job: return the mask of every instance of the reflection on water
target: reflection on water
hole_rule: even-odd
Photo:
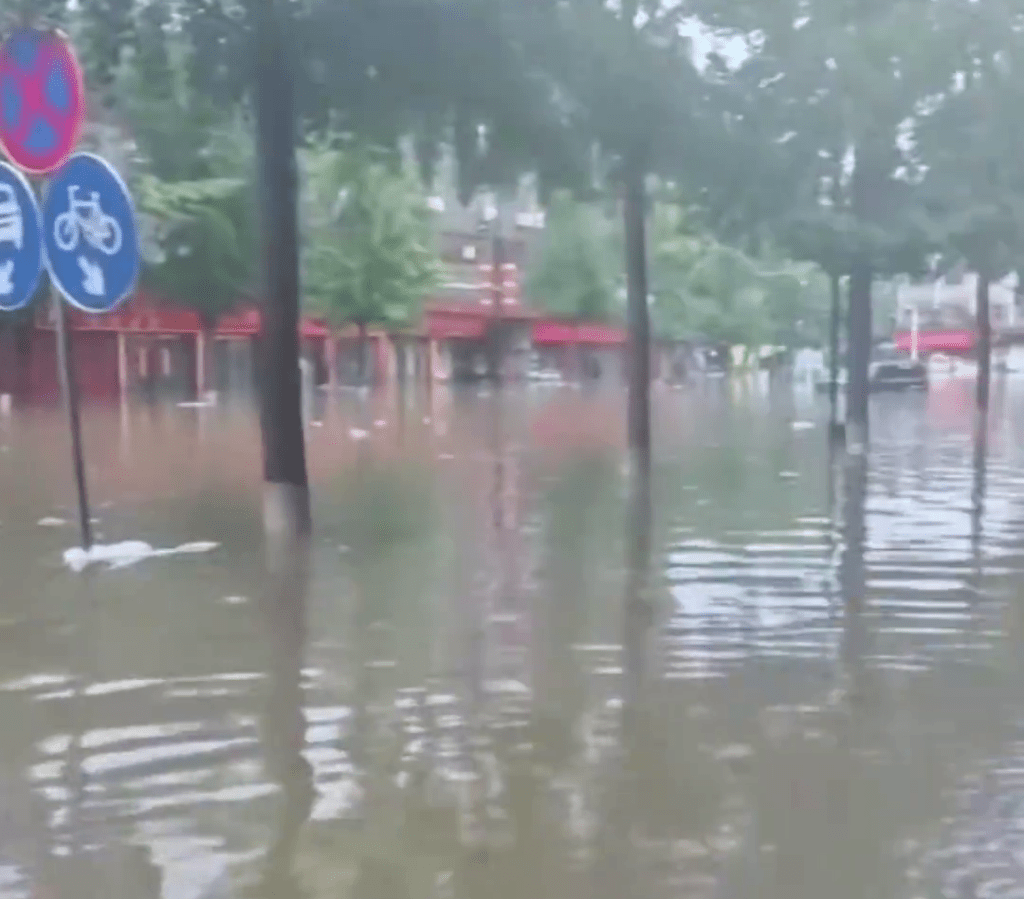
[[[258,525],[259,440],[246,404],[89,410],[85,422],[91,484],[103,541],[143,540],[155,546],[216,542],[214,551],[74,574],[60,560],[75,536],[62,416],[25,412],[0,422],[0,561],[0,899],[26,896],[193,899],[234,896],[476,899],[480,897],[960,897],[1024,895],[1024,734],[1021,730],[1024,620],[1018,605],[1024,466],[1015,429],[1024,392],[997,391],[988,420],[974,422],[970,386],[951,380],[924,397],[878,397],[869,458],[829,454],[824,407],[740,381],[657,395],[658,440],[651,470],[624,456],[622,395],[542,390],[521,394],[318,395],[309,413],[308,441],[318,526],[314,542],[265,557]]]

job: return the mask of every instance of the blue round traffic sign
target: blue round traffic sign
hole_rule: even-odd
[[[31,188],[23,175],[7,163],[0,162],[0,311],[13,311],[25,307],[34,295],[43,267],[42,227],[39,208]]]
[[[72,305],[86,312],[99,313],[110,311],[133,292],[138,277],[140,262],[137,230],[132,202],[126,186],[115,170],[103,158],[87,153],[74,154],[51,178],[44,198],[42,211],[47,266],[54,284]]]

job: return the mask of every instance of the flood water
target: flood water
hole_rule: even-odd
[[[876,397],[869,459],[830,458],[823,406],[813,397],[742,381],[658,391],[650,532],[638,543],[623,442],[624,396],[547,387],[495,396],[466,392],[317,398],[307,434],[317,533],[309,553],[265,560],[260,536],[259,429],[244,402],[204,409],[163,406],[85,410],[86,443],[96,526],[105,545],[130,540],[178,553],[126,557],[76,572],[63,559],[75,540],[66,429],[60,411],[19,411],[0,422],[0,899],[31,896],[119,899],[226,897],[409,899],[720,897],[807,899],[1024,896],[1024,383],[997,385],[983,442],[975,439],[971,381],[946,381],[924,395]]]

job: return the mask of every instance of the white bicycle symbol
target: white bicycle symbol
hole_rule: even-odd
[[[68,187],[69,209],[56,217],[54,224],[54,239],[58,248],[66,252],[75,251],[81,236],[90,246],[108,255],[115,255],[122,246],[122,230],[116,219],[102,211],[98,192],[92,191],[89,199],[84,200],[77,197],[79,186],[73,185]]]

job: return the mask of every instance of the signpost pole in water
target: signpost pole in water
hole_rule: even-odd
[[[41,182],[42,210],[38,209],[23,177],[8,165],[0,165],[0,309],[17,309],[30,301],[44,261],[49,274],[55,323],[59,374],[68,415],[83,548],[89,551],[93,544],[82,444],[78,386],[73,367],[72,336],[61,296],[74,307],[88,313],[107,313],[133,293],[139,273],[138,237],[131,197],[119,174],[102,158],[86,153],[74,154],[84,116],[85,101],[83,75],[71,44],[58,32],[21,26],[9,34],[0,46],[0,147],[15,167],[34,176],[50,178],[44,192]]]
[[[54,296],[62,381],[68,408],[83,544],[87,550],[93,545],[83,458],[79,413],[79,395],[72,365],[71,333],[66,323],[66,314],[59,293],[74,307],[88,313],[109,312],[133,292],[139,272],[138,241],[133,209],[127,188],[114,169],[101,158],[87,153],[80,153],[73,156],[50,178],[42,205],[43,239]]]
[[[71,336],[67,323],[67,313],[58,290],[51,284],[51,299],[55,320],[57,350],[61,385],[69,422],[73,467],[77,494],[80,530],[83,549],[89,551],[93,545],[91,514],[88,496],[81,429],[79,391],[73,366]]]
[[[42,178],[60,168],[75,149],[83,120],[85,100],[82,72],[70,43],[56,31],[22,27],[11,32],[0,46],[0,146],[11,163],[23,172]],[[17,173],[0,171],[0,308],[15,309],[29,303],[40,274],[34,269],[36,253],[42,263],[45,232],[33,197],[24,182],[10,176]],[[59,375],[68,415],[83,548],[89,551],[93,543],[82,447],[78,387],[72,367],[72,347],[63,306],[51,275],[51,291],[54,308]]]

